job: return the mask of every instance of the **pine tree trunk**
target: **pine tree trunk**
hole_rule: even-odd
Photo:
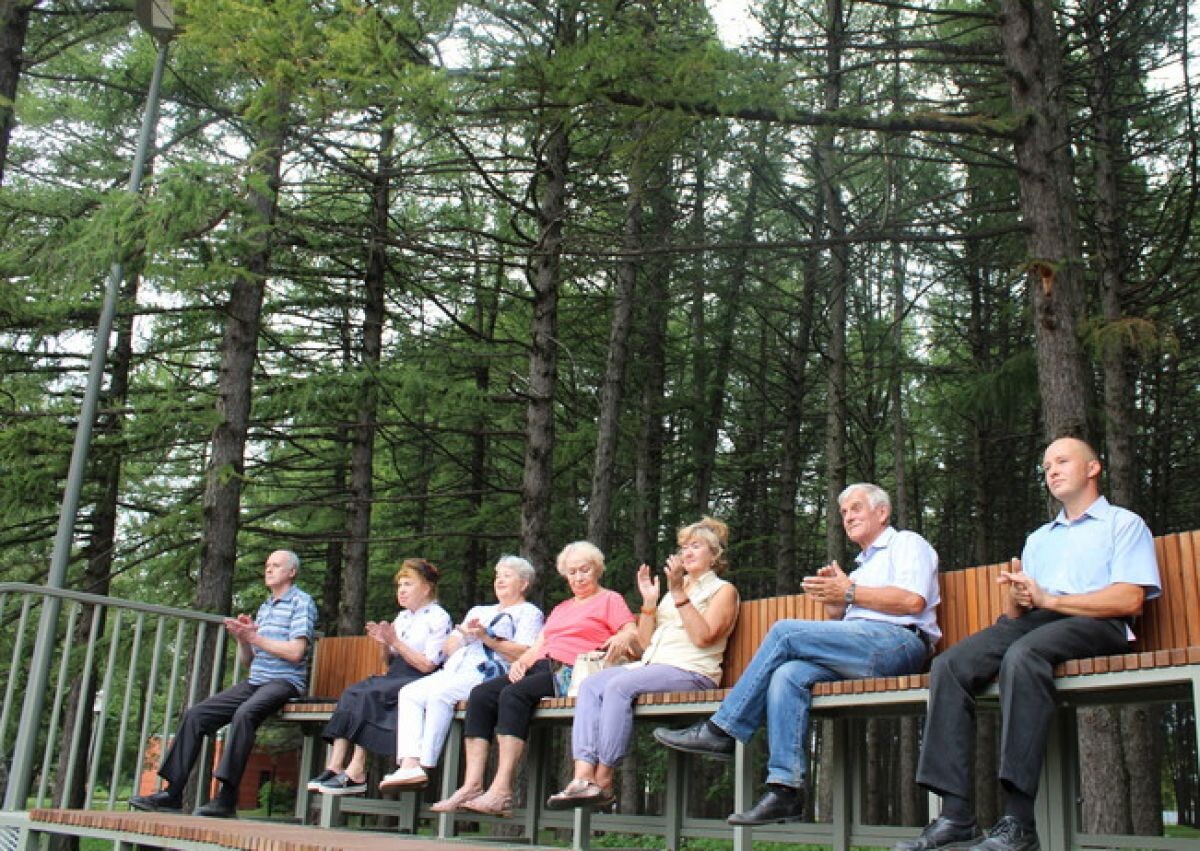
[[[547,138],[538,174],[541,191],[538,205],[539,237],[531,261],[529,281],[532,292],[533,323],[530,346],[530,362],[526,416],[526,444],[522,485],[521,550],[539,569],[552,570],[550,515],[555,434],[554,407],[557,379],[557,334],[559,273],[566,199],[569,146],[566,127],[559,122],[552,127]]]
[[[660,521],[661,479],[664,438],[663,416],[666,375],[665,360],[668,311],[661,308],[668,303],[670,267],[661,257],[655,257],[646,264],[644,309],[638,318],[642,325],[637,363],[641,385],[640,401],[641,420],[637,441],[635,465],[635,496],[633,556],[637,563],[659,564],[658,529]],[[656,169],[648,190],[652,221],[652,244],[670,244],[675,208],[670,190],[672,175],[669,165],[665,162]]]
[[[485,408],[481,405],[472,425],[469,465],[471,488],[468,504],[474,521],[470,526],[465,563],[462,570],[460,604],[464,611],[480,602],[479,575],[486,570],[487,549],[485,540],[480,534],[485,492],[487,488],[487,464],[490,444],[488,430],[489,421]],[[493,341],[500,296],[505,283],[505,264],[502,259],[495,266],[490,290],[480,285],[475,307],[474,328],[478,339],[486,343]],[[473,369],[475,388],[480,398],[484,398],[490,389],[491,375],[487,357],[481,357]]]
[[[811,351],[813,312],[819,261],[816,251],[810,251],[806,258],[802,289],[793,322],[793,334],[787,339],[786,377],[787,393],[780,450],[779,485],[776,512],[776,596],[799,592],[799,579],[809,571],[809,565],[798,564],[796,533],[796,507],[801,461],[800,428],[809,387],[807,364]],[[820,228],[818,215],[812,227]]]
[[[1109,498],[1116,504],[1131,508],[1137,504],[1136,452],[1135,443],[1134,359],[1119,326],[1126,316],[1127,289],[1126,276],[1130,263],[1122,221],[1125,206],[1118,176],[1119,164],[1132,159],[1119,119],[1114,89],[1121,75],[1138,71],[1122,61],[1116,45],[1122,34],[1108,29],[1116,25],[1107,13],[1121,14],[1109,1],[1089,0],[1082,19],[1091,64],[1087,87],[1094,138],[1093,151],[1095,192],[1096,259],[1104,318],[1108,330],[1102,342],[1106,454]],[[1128,789],[1127,800],[1120,803],[1129,813],[1126,824],[1136,833],[1159,835],[1162,829],[1161,748],[1156,746],[1159,713],[1154,706],[1128,706],[1112,712],[1118,731],[1117,742],[1130,783],[1106,794],[1109,798]],[[1080,748],[1097,724],[1099,709],[1088,708],[1079,710]],[[1092,822],[1086,816],[1103,812],[1114,803],[1106,800],[1093,802],[1085,798],[1085,830],[1097,831],[1102,821]]]
[[[748,277],[751,252],[744,246],[736,252],[731,262],[726,290],[718,290],[720,314],[713,323],[706,323],[705,313],[712,308],[707,299],[712,292],[700,283],[712,277],[709,270],[697,281],[693,296],[693,316],[699,323],[693,330],[693,340],[703,348],[714,336],[716,344],[711,360],[712,370],[696,376],[698,394],[694,399],[692,428],[697,430],[692,442],[697,449],[693,459],[697,466],[692,499],[692,514],[697,516],[711,511],[712,486],[716,468],[718,435],[723,424],[733,348],[742,308],[742,298]],[[748,247],[754,240],[765,160],[766,128],[758,128],[756,150],[738,232],[738,242]]]
[[[220,351],[217,405],[218,423],[213,432],[203,500],[203,526],[200,571],[193,605],[201,611],[229,613],[236,560],[242,485],[245,468],[244,452],[249,428],[253,379],[265,285],[273,248],[273,230],[277,206],[283,146],[286,133],[287,97],[279,92],[270,120],[260,128],[256,154],[250,158],[256,170],[248,184],[248,223],[243,266],[246,272],[235,276],[226,310],[226,323]]]
[[[1010,76],[1013,113],[1027,118],[1014,142],[1022,218],[1027,230],[1028,261],[1040,395],[1047,439],[1067,434],[1087,437],[1090,381],[1078,335],[1085,308],[1082,260],[1078,239],[1078,216],[1073,180],[1072,144],[1062,94],[1064,87],[1060,41],[1055,28],[1053,7],[1044,0],[1002,0],[1000,32],[1006,67]]]
[[[840,173],[837,163],[836,140],[832,129],[822,128],[818,131],[814,159],[824,204],[827,233],[831,240],[828,275],[828,302],[826,311],[828,340],[826,388],[827,397],[825,454],[826,504],[826,550],[828,560],[845,563],[847,551],[837,499],[847,482],[846,440],[847,414],[846,386],[847,366],[846,342],[848,259],[845,241],[846,230],[842,198],[836,175]],[[840,107],[842,76],[841,64],[844,35],[842,0],[826,0],[826,70],[825,109],[835,113]]]
[[[3,185],[9,145],[15,122],[14,105],[21,74],[24,47],[31,13],[38,4],[37,0],[0,0],[0,185]]]
[[[394,132],[390,126],[381,131],[377,168],[372,183],[371,233],[363,285],[365,295],[356,422],[352,434],[346,524],[345,566],[342,572],[338,612],[338,633],[342,635],[358,634],[364,628],[374,476],[374,448],[377,429],[378,375],[381,358],[383,329],[386,319],[386,248],[390,227],[390,197]]]
[[[626,253],[616,270],[616,282],[604,377],[601,389],[597,440],[588,513],[588,539],[603,551],[607,548],[610,525],[613,490],[613,475],[619,431],[620,413],[624,398],[625,375],[637,279],[637,265],[641,244],[643,179],[639,164],[635,161],[629,179],[630,185],[624,225],[623,246]]]

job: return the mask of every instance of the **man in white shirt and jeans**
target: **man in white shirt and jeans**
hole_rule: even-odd
[[[875,484],[861,483],[848,486],[838,498],[845,534],[862,549],[855,570],[847,575],[835,561],[804,580],[804,591],[824,604],[829,621],[785,620],[775,623],[743,674],[713,717],[678,732],[660,728],[653,733],[658,742],[682,751],[727,758],[734,750],[736,740],[747,742],[765,721],[770,749],[766,793],[750,810],[728,816],[730,825],[755,825],[788,822],[803,819],[811,686],[824,681],[917,673],[923,670],[940,635],[934,611],[939,602],[936,553],[920,534],[896,530],[889,525],[891,506],[887,493]]]

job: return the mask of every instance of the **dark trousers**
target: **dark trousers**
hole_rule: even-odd
[[[509,681],[507,675],[488,680],[475,687],[470,693],[464,723],[464,737],[490,739],[493,734],[514,736],[523,740],[528,739],[531,716],[542,698],[554,695],[554,677],[551,661],[543,658],[529,668],[524,677],[515,683]]]
[[[1001,727],[999,779],[1031,797],[1036,795],[1050,726],[1055,712],[1054,665],[1069,659],[1127,652],[1126,620],[1065,616],[1039,608],[1013,620],[1003,615],[995,624],[955,644],[933,660],[927,720],[916,780],[934,792],[973,800],[972,769],[974,758],[976,696],[997,676],[1000,695]]]
[[[174,790],[181,791],[198,756],[204,735],[212,735],[223,726],[229,725],[224,744],[223,756],[214,774],[228,789],[236,791],[254,743],[256,731],[263,721],[299,693],[295,686],[283,680],[271,680],[258,686],[243,681],[198,703],[187,710],[158,772]]]

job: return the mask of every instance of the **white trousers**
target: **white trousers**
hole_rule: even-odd
[[[483,674],[473,667],[463,670],[451,671],[441,670],[412,682],[402,688],[398,694],[397,763],[407,757],[417,757],[421,765],[427,767],[436,766],[449,731],[456,703],[467,698],[473,688],[483,680]]]

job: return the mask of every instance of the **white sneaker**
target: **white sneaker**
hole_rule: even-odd
[[[427,785],[428,777],[424,769],[418,766],[410,768],[399,768],[384,777],[379,784],[380,789],[416,787]]]

